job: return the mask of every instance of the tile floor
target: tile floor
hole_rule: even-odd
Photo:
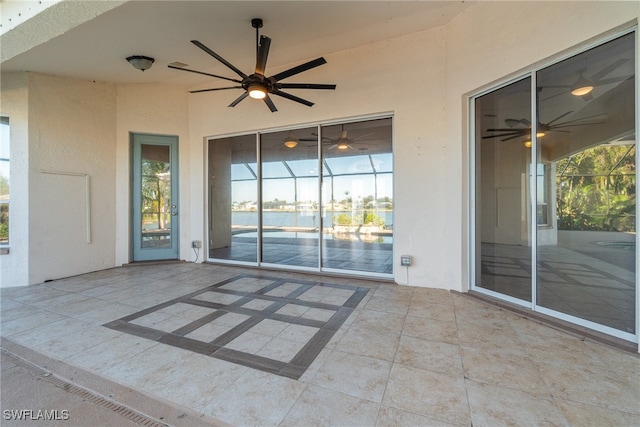
[[[123,267],[28,287],[2,289],[0,319],[4,347],[15,342],[65,364],[233,425],[288,426],[313,425],[387,426],[392,425],[478,426],[515,425],[623,426],[640,425],[640,357],[544,326],[515,314],[459,294],[441,290],[406,287],[365,280],[246,269],[235,267],[183,263]],[[231,353],[235,357],[215,357],[219,351]],[[299,356],[305,363],[292,363]]]

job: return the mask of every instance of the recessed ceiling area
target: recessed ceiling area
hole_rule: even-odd
[[[175,61],[187,64],[189,68],[215,73],[228,72],[226,68],[189,42],[194,39],[201,41],[240,69],[251,70],[255,65],[255,31],[251,26],[251,18],[263,18],[264,24],[261,33],[273,39],[268,68],[275,71],[321,56],[441,26],[448,22],[472,3],[460,1],[339,1],[130,1],[106,11],[96,2],[69,2],[63,1],[43,10],[40,15],[22,24],[19,28],[4,32],[0,38],[4,50],[11,45],[11,58],[3,54],[2,71],[28,71],[98,81],[121,83],[166,83],[192,86],[212,83],[210,77],[182,73],[166,67]],[[43,18],[63,16],[67,22],[77,13],[79,23],[59,35],[53,36],[43,33],[52,30],[41,24]],[[143,73],[133,68],[125,59],[132,55],[145,55],[155,59],[153,67]],[[29,31],[31,41],[39,37],[45,41],[32,47],[26,37],[18,37],[17,31]],[[96,7],[94,15],[86,8]]]

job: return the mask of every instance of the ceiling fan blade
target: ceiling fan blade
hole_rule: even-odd
[[[584,123],[570,124],[564,125],[554,126],[549,130],[554,130],[564,128],[579,126],[594,125],[603,124],[606,122],[592,122],[588,123]]]
[[[526,134],[524,135],[518,135],[509,137],[501,140],[502,142],[507,141],[518,138],[525,136],[526,136]]]
[[[288,89],[312,89],[331,90],[335,90],[336,86],[335,84],[320,84],[298,83],[280,83],[276,86],[279,88]]]
[[[369,134],[360,135],[350,139],[351,143],[356,142],[360,140],[369,136],[374,135],[374,133],[367,133]]]
[[[627,58],[623,58],[606,67],[600,71],[589,77],[597,83],[599,83],[597,81],[619,67],[624,63],[627,62]]]
[[[232,70],[237,74],[244,79],[247,75],[227,61],[219,55],[200,42],[196,40],[192,40],[191,42],[207,53],[212,56],[219,61]]]
[[[180,70],[203,75],[209,76],[234,82],[239,83],[241,83],[241,80],[234,79],[209,73],[193,70],[175,66],[171,65],[168,65],[169,68]]]
[[[268,106],[272,113],[278,111],[275,105],[269,96],[268,95],[263,99],[266,105]]]
[[[553,127],[557,127],[569,124],[586,120],[598,117],[606,116],[606,114],[604,113],[599,113],[601,114],[597,114],[571,120],[565,122],[559,123],[558,124],[553,126]]]
[[[243,89],[242,86],[234,86],[232,87],[214,88],[197,90],[189,91],[191,93],[196,93],[212,91],[224,90],[233,89]]]
[[[256,74],[260,74],[264,76],[271,40],[269,37],[264,36],[260,36],[260,41],[257,53],[256,67],[255,72]]]
[[[242,94],[231,103],[228,107],[234,107],[240,102],[247,97],[248,97],[248,93],[246,91]]]
[[[504,133],[506,134],[502,134],[490,135],[482,137],[482,139],[496,138],[498,137],[509,136],[513,136],[517,137],[519,136],[526,135],[526,133]]]
[[[276,82],[287,78],[319,66],[325,64],[327,61],[322,57],[316,59],[281,72],[271,77],[271,78],[275,80]]]
[[[545,124],[548,126],[557,121],[572,113],[574,111],[569,111],[559,116],[547,123]]]
[[[622,77],[618,77],[600,80],[596,82],[596,86],[599,86],[624,81],[628,79],[632,79],[634,77],[630,76],[620,76]]]
[[[314,105],[315,104],[311,102],[293,95],[277,90],[271,92],[275,95],[277,95],[288,99],[308,106],[310,107]]]
[[[530,128],[489,128],[491,129],[487,129],[487,131],[498,132],[504,132],[508,131],[513,132],[519,132],[524,131],[528,132]]]

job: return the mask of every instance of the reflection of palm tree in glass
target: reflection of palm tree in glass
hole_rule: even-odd
[[[164,162],[157,162],[146,160],[142,162],[142,211],[144,216],[156,214],[157,219],[158,229],[166,229],[166,217],[167,207],[170,203],[170,189],[168,185],[170,179],[169,164]]]

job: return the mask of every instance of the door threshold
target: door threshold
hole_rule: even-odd
[[[154,265],[177,264],[185,263],[188,261],[176,259],[169,259],[167,260],[159,260],[137,261],[133,261],[129,263],[121,265],[124,267],[132,267],[139,266]]]

